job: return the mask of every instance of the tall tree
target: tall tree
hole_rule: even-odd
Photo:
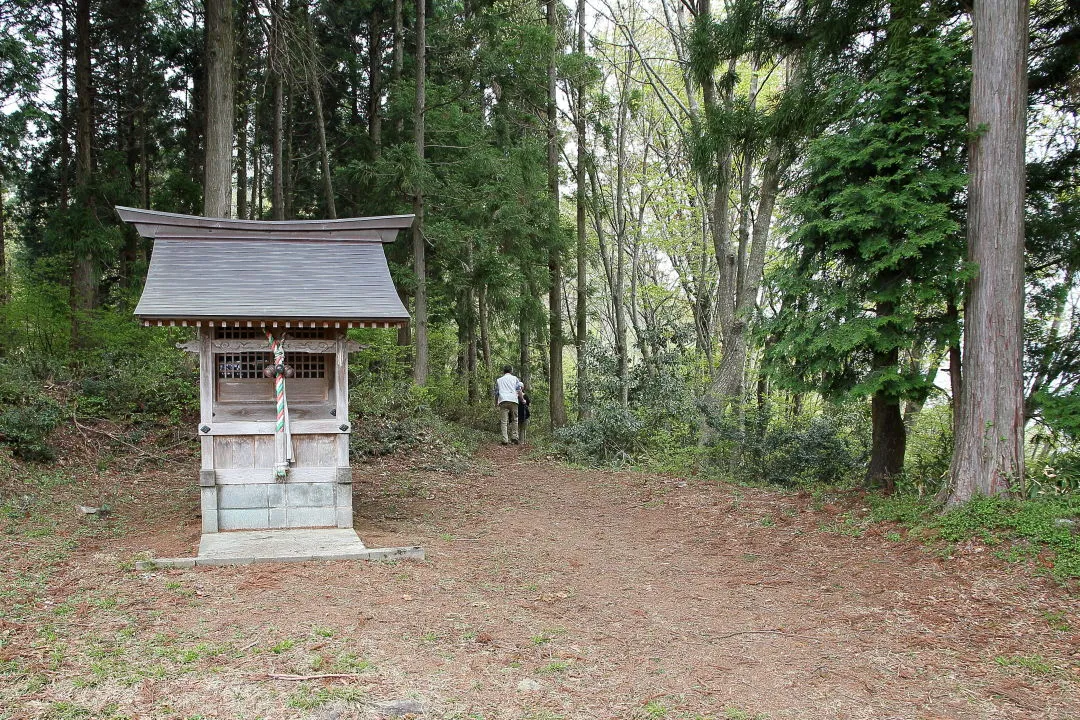
[[[549,199],[552,205],[549,229],[549,266],[550,282],[548,307],[549,315],[549,409],[550,424],[554,428],[563,427],[567,421],[564,390],[563,357],[564,342],[562,324],[562,249],[559,208],[559,143],[557,121],[557,59],[559,52],[561,34],[557,8],[557,0],[547,0],[546,17],[551,46],[548,65],[547,90],[547,158]]]
[[[233,63],[234,41],[232,0],[205,0],[206,18],[207,83],[205,176],[203,214],[208,217],[231,217],[234,120],[234,76]]]
[[[413,371],[413,380],[418,385],[426,385],[429,369],[428,312],[427,305],[427,269],[424,230],[424,192],[423,183],[425,154],[426,75],[426,0],[416,0],[416,78],[414,132],[414,145],[416,157],[416,172],[413,207],[415,217],[412,234],[413,268],[416,280],[414,296],[414,336],[415,348]]]
[[[377,5],[372,8],[369,22],[368,45],[368,71],[369,81],[368,114],[368,132],[372,143],[373,153],[376,159],[381,152],[382,140],[382,74],[383,58],[382,35],[383,25],[382,8]]]
[[[9,286],[5,205],[6,193],[13,187],[15,179],[15,153],[22,143],[28,128],[27,121],[35,98],[40,88],[40,66],[43,59],[34,42],[43,30],[42,18],[37,18],[33,4],[12,3],[0,11],[0,24],[6,26],[3,39],[0,43],[0,107],[5,108],[0,114],[0,306],[8,300]],[[61,55],[67,49],[67,11],[61,7],[62,32]],[[66,77],[61,91],[66,90]],[[0,344],[4,339],[0,331]]]
[[[303,19],[299,29],[304,39],[301,45],[299,58],[303,64],[305,77],[312,95],[312,101],[315,117],[321,164],[325,209],[326,216],[334,220],[337,216],[330,154],[327,139],[327,124],[324,113],[324,105],[322,88],[323,76],[322,62],[310,14],[305,0],[301,7]]]
[[[281,0],[270,0],[270,33],[268,56],[272,89],[271,166],[271,211],[273,220],[284,220],[286,216],[285,177],[287,170],[285,166],[285,87],[286,58],[284,32],[283,28],[285,21]]]
[[[577,416],[579,421],[588,417],[591,411],[588,393],[589,382],[587,368],[588,336],[588,309],[587,256],[588,250],[586,230],[586,164],[587,150],[585,98],[586,92],[585,71],[579,66],[575,99],[575,124],[577,151],[577,162],[575,170],[576,190],[576,303],[575,311],[576,327],[576,370]],[[584,64],[586,47],[585,40],[585,0],[577,0],[576,14],[577,28],[576,50],[579,63]]]
[[[96,306],[96,276],[91,217],[94,211],[95,201],[92,184],[93,176],[93,98],[91,48],[91,0],[77,0],[75,10],[75,88],[77,100],[76,121],[76,168],[75,195],[79,203],[78,210],[83,216],[77,224],[74,236],[74,261],[71,290],[72,306],[72,343],[80,348],[85,341],[82,325],[85,313]]]
[[[974,135],[969,150],[970,184],[968,195],[968,259],[978,268],[968,285],[964,308],[963,374],[947,503],[963,503],[976,495],[1008,494],[1010,486],[1024,477],[1024,400],[1022,367],[1024,292],[1024,192],[1025,188],[1026,78],[1028,43],[1028,0],[976,0],[972,16],[973,39],[970,126]]]
[[[772,278],[784,297],[781,310],[765,329],[772,339],[769,354],[776,368],[787,368],[795,389],[816,389],[828,396],[871,397],[872,435],[871,456],[866,476],[868,484],[892,490],[904,463],[906,432],[901,411],[904,400],[924,400],[934,377],[909,357],[912,350],[929,342],[943,351],[958,332],[945,300],[959,294],[960,240],[959,197],[965,181],[962,168],[967,85],[961,62],[965,49],[957,31],[948,29],[940,15],[922,12],[916,3],[893,2],[882,40],[871,49],[863,77],[833,77],[835,105],[851,108],[826,135],[810,144],[805,175],[793,205],[799,224],[792,243]]]

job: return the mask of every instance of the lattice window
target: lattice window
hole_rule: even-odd
[[[218,377],[230,379],[255,379],[263,377],[263,368],[272,362],[272,355],[268,352],[238,352],[240,353],[217,354]]]
[[[240,352],[236,353],[221,354],[217,355],[218,377],[225,379],[259,379],[264,377],[263,371],[266,366],[273,363],[271,352]],[[286,353],[285,362],[295,370],[295,378],[306,379],[320,379],[326,377],[326,357],[320,354],[302,353]]]
[[[295,378],[322,378],[326,377],[326,357],[320,354],[302,353],[286,353],[286,364],[292,367],[295,371]]]
[[[259,327],[218,327],[215,332],[215,339],[266,339],[266,329]],[[287,342],[289,338],[320,339],[327,337],[327,330],[316,328],[276,328],[271,331],[279,337],[283,332]]]
[[[262,328],[220,327],[216,329],[215,337],[218,339],[244,339],[263,338],[265,334]]]

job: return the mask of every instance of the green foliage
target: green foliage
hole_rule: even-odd
[[[943,512],[929,499],[901,493],[889,498],[869,497],[874,520],[898,522],[931,538],[953,543],[976,539],[993,546],[1005,547],[1025,543],[1035,548],[1034,552],[1007,553],[1002,557],[1022,559],[1038,554],[1040,548],[1049,551],[1053,558],[1045,560],[1051,576],[1062,581],[1080,578],[1080,496],[1074,494],[1029,500],[1015,500],[998,497],[978,497],[963,505]]]
[[[171,419],[174,423],[186,419],[193,422],[198,412],[198,363],[192,354],[179,351],[175,346],[179,340],[191,338],[190,329],[143,328],[124,312],[103,312],[95,315],[93,322],[87,326],[87,335],[94,349],[84,354],[78,377],[78,395],[75,401],[79,412],[84,415],[117,419],[143,414]]]
[[[43,395],[39,395],[9,404],[0,399],[0,441],[11,446],[16,456],[23,459],[44,462],[54,460],[55,452],[48,444],[47,439],[49,434],[61,420],[61,408],[58,403]]]
[[[689,472],[697,466],[700,454],[696,443],[703,415],[693,399],[701,394],[694,378],[696,368],[680,350],[664,350],[630,368],[627,391],[628,406],[622,404],[617,358],[612,353],[591,347],[587,357],[587,372],[592,413],[587,418],[556,431],[554,438],[557,449],[573,462],[602,465],[634,462],[658,471],[671,472]]]
[[[68,271],[62,257],[37,262],[34,267],[15,275],[11,295],[7,303],[0,306],[0,346],[7,350],[1,361],[27,376],[41,380],[62,377],[66,374],[66,365],[69,359],[70,322],[69,289],[56,280],[56,276]]]
[[[792,418],[784,414],[775,414],[770,404],[762,408],[746,407],[740,415],[733,413],[709,417],[709,422],[715,430],[715,444],[710,448],[715,468],[739,481],[753,483],[761,482],[802,487],[817,485],[846,485],[854,482],[864,469],[868,450],[866,406],[859,403],[846,403],[828,407],[825,413]]]
[[[409,450],[423,443],[433,421],[429,391],[412,383],[408,361],[408,348],[400,348],[395,344],[396,332],[370,330],[366,331],[353,331],[353,336],[364,345],[362,350],[351,355],[350,378],[350,410],[352,414],[352,434],[350,438],[350,452],[353,457],[378,456]]]
[[[1054,672],[1054,665],[1047,659],[1040,655],[1032,655],[1028,656],[1016,655],[1011,656],[1001,656],[995,657],[995,662],[1000,666],[1006,668],[1018,668],[1037,675],[1049,674]]]
[[[79,326],[89,350],[73,351],[67,346],[71,319],[67,304],[67,290],[49,281],[50,262],[38,263],[32,273],[18,275],[11,300],[1,308],[0,327],[4,327],[7,353],[0,357],[0,441],[11,446],[18,458],[47,462],[55,456],[47,441],[51,431],[64,419],[74,415],[118,419],[146,416],[178,422],[197,415],[198,385],[196,361],[189,355],[176,350],[176,342],[190,335],[190,331],[142,328],[126,310],[105,310],[87,314]]]
[[[1035,394],[1033,401],[1039,409],[1040,419],[1054,431],[1061,434],[1074,442],[1080,439],[1080,391],[1074,389],[1064,392],[1051,392],[1044,389]]]
[[[642,445],[642,436],[645,426],[632,411],[619,405],[605,405],[597,408],[591,417],[556,430],[553,437],[556,445],[570,461],[583,464],[625,464],[631,461]]]
[[[1037,460],[1029,460],[1027,464],[1027,474],[1023,489],[1029,498],[1047,497],[1080,492],[1080,451],[1070,448],[1066,448],[1041,457]]]
[[[869,54],[870,73],[835,78],[834,102],[847,110],[830,132],[810,144],[805,173],[792,209],[798,222],[790,245],[770,272],[769,281],[781,304],[760,332],[768,339],[766,364],[772,375],[794,389],[817,389],[831,397],[879,394],[893,401],[925,398],[932,385],[916,356],[904,356],[920,347],[945,347],[958,339],[959,327],[945,300],[957,306],[962,278],[961,193],[967,181],[963,172],[968,91],[963,59],[966,52],[962,32],[941,24],[944,18],[907,7],[892,18],[880,43]]]
[[[904,475],[898,483],[902,491],[931,496],[937,493],[948,474],[953,448],[953,419],[950,404],[938,404],[923,408],[909,425],[908,432]]]

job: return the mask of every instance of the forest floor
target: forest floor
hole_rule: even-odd
[[[194,556],[199,537],[195,458],[130,442],[126,462],[68,455],[65,466],[37,478],[33,488],[3,488],[0,606],[0,718],[308,718],[340,720],[399,716],[459,720],[690,719],[1055,719],[1080,719],[1080,597],[1030,567],[1008,563],[977,542],[944,549],[923,544],[894,526],[859,524],[865,498],[855,492],[830,498],[657,475],[575,469],[521,448],[486,446],[473,455],[388,457],[355,467],[356,528],[369,548],[421,544],[427,559],[397,563],[324,562],[137,572],[136,558]],[[74,506],[104,500],[113,506],[108,518],[78,517]]]

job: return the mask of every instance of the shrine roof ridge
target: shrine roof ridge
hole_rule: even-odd
[[[291,230],[283,237],[274,237],[275,233],[239,232],[229,229],[225,237],[211,235],[195,238],[170,234],[149,235],[140,227],[140,232],[155,239],[145,286],[134,314],[144,320],[172,324],[176,321],[251,320],[277,319],[288,320],[348,321],[386,327],[399,325],[410,319],[390,276],[383,243],[412,223],[412,215],[387,218],[358,218],[336,221],[299,221],[316,230],[316,237],[294,237]],[[378,233],[373,239],[349,238],[345,242],[319,236],[328,224],[368,221],[378,222],[369,229],[352,229],[351,233]],[[186,221],[197,217],[150,213],[151,218],[163,215]],[[122,218],[133,218],[126,208],[117,208]],[[145,218],[149,211],[131,211]],[[256,226],[271,224],[254,220]],[[232,221],[250,224],[254,221]]]
[[[210,218],[120,206],[115,207],[122,220],[133,224],[141,235],[148,238],[238,240],[256,240],[266,242],[285,240],[336,242],[344,241],[363,242],[392,242],[399,231],[411,227],[415,216],[411,214],[337,219],[272,221],[229,218]]]

